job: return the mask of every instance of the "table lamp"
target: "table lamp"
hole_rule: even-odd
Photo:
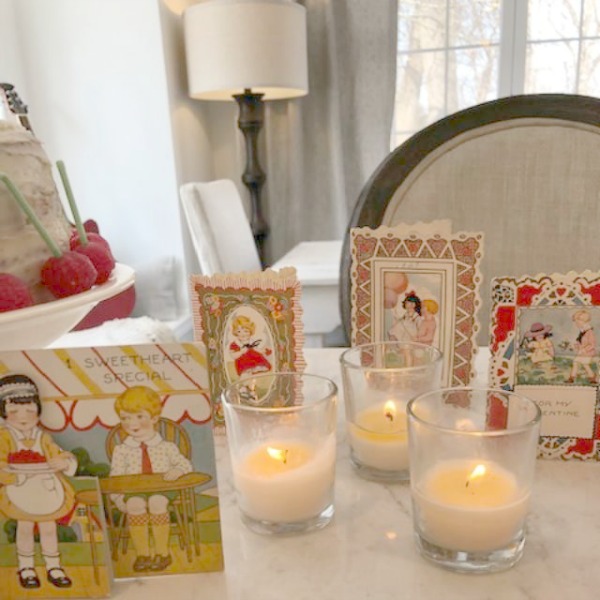
[[[239,107],[238,125],[244,136],[246,151],[246,165],[241,179],[250,192],[251,204],[250,226],[264,267],[264,242],[269,230],[262,213],[260,193],[266,177],[258,158],[258,135],[264,121],[264,101],[299,97],[308,94],[306,23],[306,9],[292,0],[204,0],[187,8],[184,13],[184,25],[189,94],[193,98],[204,100],[235,100]]]

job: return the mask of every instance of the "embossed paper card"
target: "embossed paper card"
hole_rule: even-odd
[[[587,271],[578,273],[496,278],[492,280],[492,302],[490,383],[495,386],[517,391],[537,402],[542,414],[539,456],[549,458],[600,460],[600,438],[599,361],[597,332],[600,327],[600,273]]]
[[[115,577],[139,577],[221,570],[223,562],[210,400],[205,349],[200,343],[170,343],[84,348],[0,352],[0,396],[3,381],[15,374],[33,381],[41,399],[40,435],[49,436],[70,461],[65,474],[98,477],[101,499],[89,494],[64,494],[70,510],[54,515],[63,519],[66,533],[57,540],[63,567],[75,584],[85,578],[91,587],[106,568],[112,566]],[[36,436],[18,424],[11,428],[10,416],[0,404],[6,444],[18,448]],[[7,577],[16,578],[16,554],[4,549],[0,540],[0,558],[6,556]],[[10,409],[31,406],[15,397],[6,404]],[[101,545],[102,541],[110,543],[110,556],[107,564]],[[108,532],[100,527],[99,514],[106,518]],[[42,456],[53,456],[42,442]]]
[[[479,267],[483,253],[483,235],[479,233],[459,232],[448,234],[446,221],[410,226],[402,224],[394,227],[358,228],[351,229],[351,319],[352,345],[385,340],[409,341],[433,345],[439,348],[444,356],[443,385],[467,385],[474,371],[473,360],[476,349],[475,337],[478,327],[476,312],[480,304],[479,289],[481,279]]]
[[[301,316],[300,287],[294,268],[285,268],[278,271],[271,270],[230,274],[219,274],[211,276],[193,275],[190,280],[195,339],[206,345],[208,357],[208,372],[213,405],[215,425],[224,425],[224,420],[220,402],[220,393],[229,384],[241,378],[256,374],[281,371],[303,371],[305,364],[302,351],[304,340]]]

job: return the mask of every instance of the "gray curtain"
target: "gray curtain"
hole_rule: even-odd
[[[274,261],[299,241],[338,239],[343,237],[352,209],[365,182],[390,150],[390,135],[393,115],[396,73],[397,0],[306,0],[308,36],[309,95],[301,99],[266,103],[266,122],[265,131],[267,182],[264,189],[264,205],[271,232],[267,246],[268,257]]]

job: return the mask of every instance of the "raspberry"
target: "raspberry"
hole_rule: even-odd
[[[88,242],[91,243],[91,242],[98,243],[102,245],[110,252],[110,247],[108,242],[100,235],[95,233],[89,232],[87,234]],[[73,250],[78,246],[82,245],[81,240],[76,230],[71,234],[70,241],[70,249]]]
[[[19,278],[9,273],[0,273],[0,312],[4,312],[27,307],[34,304],[33,299],[25,282]]]
[[[94,284],[97,277],[97,273],[96,269],[88,257],[72,251],[69,251],[58,257],[54,256],[48,259],[44,264],[41,271],[41,281],[51,292],[56,298],[62,298],[83,292],[91,288]]]
[[[95,220],[91,219],[86,219],[88,220],[84,221],[83,226],[85,230],[88,234],[91,233],[99,234],[99,227]]]
[[[109,249],[103,245],[97,242],[91,242],[86,245],[78,245],[72,250],[88,257],[98,272],[95,284],[101,284],[107,281],[115,266],[115,261]]]

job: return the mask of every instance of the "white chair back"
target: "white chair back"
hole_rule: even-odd
[[[237,188],[231,180],[216,180],[209,182],[198,182],[183,184],[180,189],[180,199],[186,222],[202,274],[211,275],[215,273],[253,271],[261,270],[260,260],[248,219]]]

